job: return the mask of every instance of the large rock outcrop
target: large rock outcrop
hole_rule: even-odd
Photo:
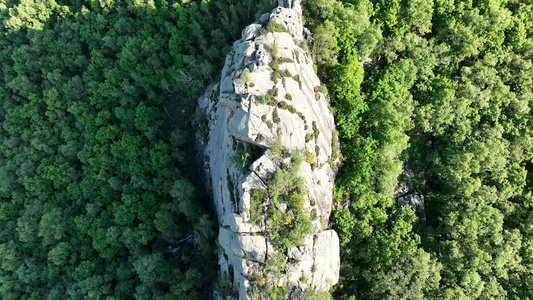
[[[226,59],[220,83],[211,86],[198,103],[207,118],[206,138],[202,151],[207,176],[220,226],[219,243],[222,249],[219,258],[221,273],[226,274],[240,299],[265,298],[267,294],[277,293],[282,298],[300,299],[308,289],[326,291],[337,282],[340,263],[338,237],[332,229],[328,229],[331,210],[334,175],[332,168],[336,163],[338,150],[333,119],[324,90],[313,68],[312,59],[304,49],[304,30],[301,19],[301,8],[298,0],[278,1],[279,7],[261,17],[257,23],[250,25],[243,30],[241,39],[234,43],[233,49]]]

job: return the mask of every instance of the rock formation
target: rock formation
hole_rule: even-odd
[[[417,178],[412,170],[409,166],[409,162],[410,161],[406,160],[403,165],[403,172],[398,178],[398,185],[395,190],[393,194],[393,198],[395,198],[398,205],[403,206],[410,205],[412,209],[415,213],[418,218],[417,223],[425,224],[426,220],[424,196],[419,187],[421,185],[417,182]]]
[[[308,291],[326,291],[337,282],[340,263],[338,237],[332,229],[328,229],[331,210],[335,167],[338,152],[333,117],[328,107],[328,100],[313,67],[312,59],[306,51],[299,0],[280,1],[277,8],[242,31],[242,38],[234,43],[232,51],[226,58],[220,83],[211,86],[199,100],[199,106],[207,118],[206,140],[202,147],[205,170],[220,225],[219,242],[221,249],[219,257],[220,270],[238,293],[238,299],[265,298],[276,294],[280,298],[300,299]],[[217,297],[225,299],[227,295],[220,289]]]

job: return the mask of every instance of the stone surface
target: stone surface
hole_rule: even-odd
[[[250,25],[242,31],[242,38],[233,44],[233,48],[226,58],[220,82],[210,86],[199,100],[198,106],[205,114],[208,125],[206,140],[199,142],[202,158],[220,226],[219,243],[223,250],[219,257],[220,273],[232,272],[233,286],[239,294],[239,299],[249,299],[252,286],[249,277],[269,274],[270,285],[287,287],[286,298],[300,299],[307,288],[327,290],[338,281],[339,263],[339,243],[336,233],[328,229],[331,210],[334,172],[329,165],[334,165],[332,138],[335,127],[333,117],[328,107],[327,96],[320,92],[320,81],[313,70],[313,61],[301,46],[305,34],[301,19],[301,7],[298,0],[277,0],[278,6],[269,14],[263,15],[257,23]],[[299,149],[306,150],[309,155],[305,157],[298,174],[303,179],[307,193],[305,197],[304,212],[317,217],[313,222],[313,232],[303,238],[303,242],[279,254],[269,236],[269,230],[265,223],[265,215],[268,210],[269,198],[268,184],[274,173],[290,162],[290,153]],[[285,273],[276,281],[272,281],[274,270],[266,268],[266,261],[280,254],[285,258]],[[250,194],[253,189],[262,189],[267,197],[259,207],[252,207]],[[269,21],[284,25],[288,32],[271,32],[261,35],[260,31]],[[271,150],[277,138],[286,156],[273,155]],[[243,147],[254,147],[253,157],[242,152]],[[257,222],[251,223],[252,208],[260,215]],[[243,82],[242,73],[246,67],[249,71],[249,81]],[[242,169],[242,160],[251,160],[248,171]],[[262,103],[261,98],[270,93],[272,103]],[[275,43],[278,48],[277,59],[273,57],[271,49]],[[286,212],[288,205],[281,203],[281,211]],[[274,69],[272,62],[276,59],[278,64]],[[279,78],[273,77],[276,67]],[[267,296],[260,293],[259,298],[263,299]]]
[[[318,237],[315,243],[314,250],[314,255],[315,271],[312,283],[313,288],[321,290],[328,290],[333,285],[338,282],[339,276],[338,271],[340,267],[340,249],[338,236],[334,230],[327,230],[318,234]]]

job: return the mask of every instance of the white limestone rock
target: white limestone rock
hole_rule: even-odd
[[[242,40],[247,41],[252,39],[258,36],[262,27],[260,24],[252,24],[248,26],[242,31]]]
[[[319,290],[327,290],[339,281],[339,275],[338,271],[340,267],[340,249],[338,236],[334,230],[327,230],[318,234],[318,237],[315,243],[314,250],[315,250],[314,255],[315,270],[312,282],[312,287]]]
[[[242,31],[242,38],[234,43],[232,51],[227,56],[219,84],[211,85],[199,100],[198,106],[205,114],[208,125],[206,140],[197,143],[204,146],[200,156],[204,158],[203,163],[220,225],[219,243],[224,253],[219,255],[220,272],[233,272],[233,286],[239,293],[239,299],[249,299],[250,276],[269,274],[269,284],[287,287],[286,298],[299,299],[307,288],[327,290],[338,281],[339,263],[339,242],[334,230],[327,230],[331,211],[334,174],[330,162],[335,161],[332,140],[334,128],[334,119],[328,107],[327,98],[318,87],[322,84],[313,70],[313,61],[300,45],[305,33],[301,19],[301,8],[298,0],[277,0],[278,7]],[[302,242],[280,253],[269,236],[270,232],[265,220],[270,203],[268,185],[274,173],[290,163],[290,151],[304,150],[308,153],[300,167],[298,175],[303,179],[306,192],[303,212],[314,217],[312,234],[304,236]],[[285,259],[285,274],[274,281],[274,270],[265,267],[268,260],[280,255]],[[261,35],[260,31],[269,21],[284,25],[288,32],[272,32]],[[262,189],[266,195],[263,203],[253,207],[251,200],[252,189]],[[244,142],[255,147],[254,158],[238,149]],[[270,149],[276,142],[278,138],[285,156],[273,155]],[[292,212],[284,201],[279,204],[281,212],[290,216]],[[242,73],[246,67],[249,71],[249,80],[243,82]],[[274,42],[278,48],[277,58],[273,57],[271,49]],[[262,103],[261,98],[265,95],[271,95],[270,103]],[[250,160],[248,170],[242,170],[243,161]],[[251,221],[252,212],[261,216]],[[275,70],[271,64],[275,59],[278,63]],[[267,295],[259,295],[262,300]]]

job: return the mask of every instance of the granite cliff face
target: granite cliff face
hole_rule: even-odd
[[[279,6],[243,30],[241,39],[234,43],[233,49],[226,59],[220,83],[211,86],[199,100],[199,106],[207,118],[206,139],[202,147],[205,170],[220,225],[219,242],[221,248],[219,258],[220,270],[241,299],[257,298],[265,300],[267,295],[277,294],[280,298],[301,299],[307,290],[326,291],[337,282],[340,263],[338,236],[332,229],[328,229],[331,210],[334,173],[338,150],[333,117],[328,108],[328,101],[320,82],[314,71],[311,58],[304,49],[304,30],[301,19],[301,8],[298,0],[277,2]],[[224,299],[228,294],[220,288],[217,296]]]

